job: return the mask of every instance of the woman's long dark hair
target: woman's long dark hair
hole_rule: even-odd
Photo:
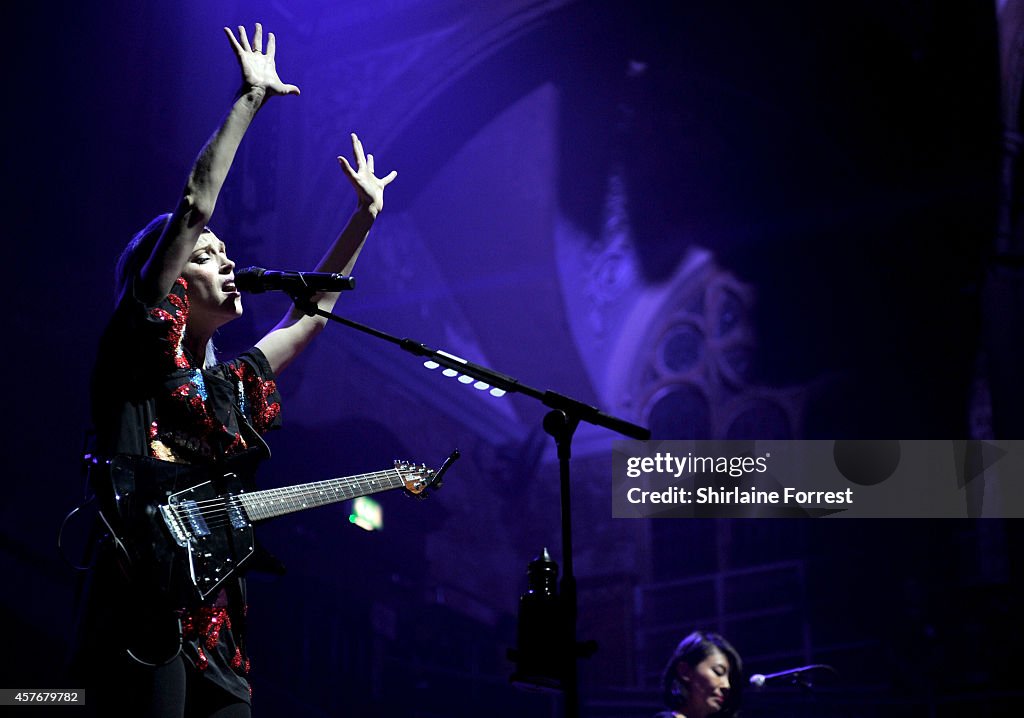
[[[714,715],[726,718],[737,715],[741,704],[743,683],[743,672],[741,658],[731,644],[718,634],[695,631],[687,636],[679,643],[668,662],[663,672],[662,679],[663,699],[667,707],[675,711],[680,711],[684,709],[689,699],[689,689],[679,678],[677,667],[680,663],[684,662],[694,668],[713,652],[718,651],[725,655],[729,662],[729,688],[721,710]]]

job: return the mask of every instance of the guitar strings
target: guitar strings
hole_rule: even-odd
[[[199,517],[204,519],[208,517],[226,515],[229,509],[240,507],[248,513],[259,513],[261,508],[273,508],[283,502],[311,502],[314,506],[332,503],[361,495],[360,490],[381,488],[381,479],[361,481],[357,484],[333,485],[325,481],[318,487],[311,487],[300,489],[266,490],[272,494],[267,498],[257,499],[252,495],[236,495],[176,505],[172,507],[179,515],[191,518]],[[382,488],[396,488],[402,485],[391,480]]]
[[[234,495],[238,496],[247,497],[257,494],[266,494],[275,493],[279,495],[284,495],[291,492],[297,495],[306,492],[316,492],[322,490],[323,485],[335,485],[344,487],[349,484],[368,484],[383,478],[388,478],[393,474],[400,474],[397,469],[384,471],[361,475],[357,477],[333,479],[296,486],[265,489],[248,494],[244,493]],[[223,504],[224,496],[217,496],[212,498],[193,501],[191,505],[203,507],[213,505]]]
[[[250,520],[259,520],[260,510],[270,504],[270,508],[282,501],[293,501],[305,498],[316,500],[308,507],[305,502],[295,510],[328,504],[365,494],[358,491],[368,488],[378,488],[374,485],[384,479],[391,485],[385,488],[397,488],[405,483],[401,473],[397,468],[345,479],[334,479],[297,486],[263,490],[249,494],[238,494],[227,497],[223,496],[171,506],[178,519],[189,523],[201,518],[210,530],[232,524],[229,514],[229,510],[242,509]],[[259,500],[254,498],[259,493],[273,498]],[[319,501],[328,493],[327,501]],[[398,484],[393,483],[397,476]]]
[[[401,472],[397,469],[391,469],[349,477],[330,479],[322,481],[292,486],[263,489],[252,493],[279,492],[294,491],[298,492],[312,490],[325,484],[338,485],[365,483],[397,475],[401,476]],[[222,496],[217,496],[210,499],[205,499],[194,502],[196,505],[214,503],[222,499]],[[236,494],[243,496],[248,496],[253,494]]]

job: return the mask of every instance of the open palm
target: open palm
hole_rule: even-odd
[[[368,209],[373,216],[377,215],[383,207],[383,200],[384,188],[397,177],[397,171],[393,171],[382,178],[378,178],[375,174],[373,154],[365,155],[363,145],[354,132],[351,137],[356,166],[352,166],[344,156],[338,156],[339,163],[357,193],[360,205]]]
[[[299,94],[300,90],[297,86],[284,83],[279,76],[275,64],[276,40],[273,33],[269,33],[264,54],[262,25],[256,22],[252,44],[248,38],[244,26],[238,26],[238,39],[228,27],[224,28],[240,65],[244,86],[264,88],[267,94]]]

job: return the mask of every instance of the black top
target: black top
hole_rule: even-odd
[[[128,293],[118,306],[102,338],[93,377],[92,396],[93,421],[97,434],[97,452],[101,455],[127,454],[188,463],[212,463],[239,452],[257,439],[246,424],[260,434],[280,424],[280,399],[271,369],[261,351],[254,347],[234,360],[201,370],[203,358],[193,358],[182,344],[189,309],[184,278],[179,278],[166,298],[153,307],[146,307]]]
[[[189,311],[185,280],[179,277],[168,296],[150,308],[126,292],[101,339],[92,385],[92,406],[98,456],[146,456],[170,462],[214,465],[248,448],[263,445],[259,435],[280,424],[280,398],[267,358],[255,347],[235,359],[206,369],[185,350],[182,342]],[[248,664],[243,640],[245,613],[244,582],[239,576],[229,580],[203,604],[172,613],[165,608],[153,609],[162,602],[140,594],[118,568],[118,554],[108,545],[100,550],[83,623],[83,642],[88,661],[109,667],[125,656],[127,650],[149,662],[159,663],[174,655],[181,635],[183,656],[209,679],[243,700],[249,701]]]

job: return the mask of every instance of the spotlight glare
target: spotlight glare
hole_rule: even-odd
[[[377,502],[366,496],[353,499],[351,506],[351,512],[348,518],[351,523],[367,531],[378,531],[383,529],[383,519],[382,508]]]
[[[438,368],[440,366],[438,363],[431,360],[428,360],[424,362],[423,366],[431,370]]]
[[[349,521],[356,526],[371,533],[374,529],[373,525],[365,519],[359,516],[349,515]]]

